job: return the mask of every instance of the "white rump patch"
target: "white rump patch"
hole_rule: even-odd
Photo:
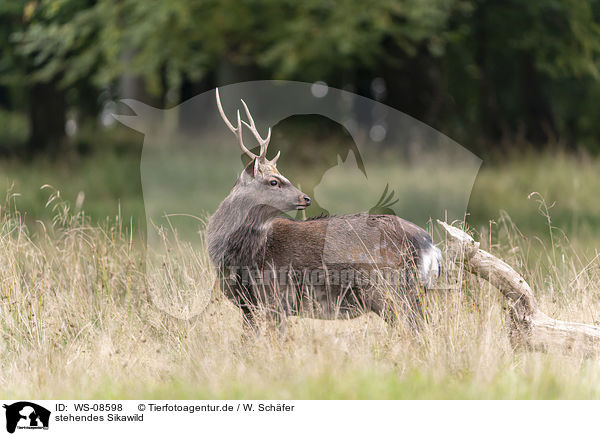
[[[442,257],[440,249],[432,245],[428,248],[420,251],[420,262],[419,273],[422,286],[429,289],[433,288],[435,283],[441,274]]]

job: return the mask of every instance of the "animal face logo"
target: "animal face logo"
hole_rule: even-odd
[[[14,433],[16,429],[48,429],[49,427],[50,411],[43,407],[31,402],[22,401],[8,405],[4,405],[6,417],[6,429],[10,434]]]
[[[422,226],[430,219],[464,219],[471,191],[481,160],[451,139],[409,116],[368,98],[333,88],[324,94],[314,94],[309,83],[282,81],[256,81],[229,85],[219,88],[223,110],[235,128],[238,124],[235,115],[242,98],[248,104],[262,139],[268,137],[267,126],[273,127],[271,160],[281,148],[281,155],[276,167],[301,191],[313,200],[305,212],[309,218],[319,206],[331,215],[360,212],[395,214]],[[140,167],[146,219],[146,280],[150,296],[157,307],[179,318],[188,318],[201,312],[209,301],[215,280],[199,280],[191,274],[184,274],[184,282],[165,283],[164,269],[180,270],[187,267],[185,256],[174,258],[179,251],[205,252],[203,229],[208,219],[227,196],[248,162],[215,104],[216,91],[212,90],[199,95],[171,109],[161,110],[133,100],[121,101],[132,110],[129,114],[114,115],[119,122],[145,134]],[[292,150],[282,149],[277,140],[278,123],[302,115],[321,116],[344,128],[351,138],[346,160],[335,162],[335,155],[327,152],[327,141],[315,141],[309,146],[302,134],[290,139]],[[243,138],[249,150],[258,153],[259,142],[246,130]],[[302,181],[288,172],[291,167],[301,168],[309,177]],[[385,135],[371,135],[374,126],[389,126]],[[378,239],[380,234],[373,231],[373,238]],[[311,161],[323,166],[316,169]],[[205,271],[213,271],[207,263]]]
[[[338,164],[326,171],[321,180],[320,184],[314,188],[315,197],[323,208],[333,211],[337,214],[350,214],[360,212],[367,212],[371,214],[380,214],[397,215],[393,207],[399,200],[394,189],[390,189],[390,183],[381,179],[369,179],[359,168],[354,152],[350,151],[345,161],[338,155]],[[339,200],[340,196],[345,196],[344,202]]]

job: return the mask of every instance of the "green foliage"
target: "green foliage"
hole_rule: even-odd
[[[443,0],[366,2],[356,1],[324,2],[316,0],[302,2],[265,0],[247,1],[175,0],[171,1],[99,0],[89,7],[89,2],[80,0],[63,0],[38,3],[26,28],[14,34],[13,40],[20,45],[20,53],[31,58],[36,69],[34,79],[43,81],[60,74],[66,86],[91,75],[98,85],[105,85],[124,74],[140,74],[148,80],[155,91],[165,71],[171,86],[178,84],[183,73],[196,80],[218,66],[222,57],[235,65],[258,64],[283,78],[323,78],[344,70],[376,66],[385,55],[385,42],[389,40],[410,55],[415,55],[420,44],[425,41],[432,52],[442,54],[445,41],[444,28],[458,1],[448,2]]]
[[[79,107],[91,97],[81,92],[82,86],[113,90],[122,76],[142,78],[148,93],[158,97],[163,104],[179,102],[182,83],[197,83],[210,77],[208,86],[231,81],[262,79],[324,80],[334,86],[353,88],[368,93],[368,85],[374,77],[384,77],[389,91],[386,102],[428,122],[469,145],[481,139],[484,144],[525,141],[540,144],[559,140],[575,147],[599,148],[596,103],[600,88],[600,42],[599,1],[535,0],[527,2],[487,0],[301,0],[169,0],[5,0],[0,6],[0,45],[6,50],[0,61],[0,82],[19,89],[33,82],[59,81],[63,88],[82,95],[69,101]],[[229,72],[245,70],[241,76]]]
[[[386,54],[386,45],[390,43],[398,47],[408,56],[415,56],[422,44],[426,44],[428,50],[437,55],[442,53],[448,36],[445,32],[448,20],[454,10],[465,3],[458,1],[429,0],[425,1],[354,1],[326,2],[313,0],[302,2],[290,2],[284,7],[277,7],[280,25],[274,28],[264,51],[257,54],[260,63],[273,69],[277,77],[310,80],[327,79],[341,73],[352,72],[360,68],[371,69],[388,62],[395,62]]]

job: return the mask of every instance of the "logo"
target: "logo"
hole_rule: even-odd
[[[249,157],[267,153],[266,145],[272,138],[271,160],[280,155],[279,168],[311,201],[310,211],[305,212],[301,203],[291,210],[297,220],[323,215],[326,219],[314,223],[319,240],[316,256],[329,264],[348,264],[367,272],[376,271],[367,264],[385,263],[394,250],[380,224],[389,218],[371,218],[377,215],[395,215],[423,227],[436,218],[449,222],[464,218],[481,160],[459,144],[421,122],[379,102],[320,83],[315,84],[286,81],[255,81],[228,85],[221,88],[218,105],[214,89],[198,95],[173,108],[159,109],[131,99],[120,100],[130,111],[129,115],[112,115],[117,121],[144,134],[140,166],[146,221],[146,288],[153,305],[174,317],[188,319],[201,313],[207,306],[219,278],[206,256],[201,256],[202,267],[184,275],[185,279],[172,280],[180,274],[164,275],[165,271],[184,271],[190,267],[187,260],[179,257],[183,244],[194,252],[205,253],[208,243],[205,230],[207,219],[230,194],[232,185],[249,166]],[[247,189],[227,214],[229,236],[245,235],[244,230],[258,214],[250,214],[250,210],[271,211],[280,207],[289,208],[293,190],[270,196],[267,186],[250,184]],[[221,235],[213,246],[217,251],[240,243]],[[312,285],[321,281],[323,270],[310,271]],[[243,268],[245,264],[236,257],[233,268]],[[247,182],[255,177],[254,171],[249,171]],[[240,109],[240,120],[231,117]],[[243,147],[236,145],[232,133],[236,136]],[[285,283],[289,276],[277,274]],[[242,127],[246,141],[243,146]]]
[[[48,429],[50,416],[51,412],[45,408],[31,402],[22,401],[7,405],[2,405],[6,410],[6,428],[9,433],[14,433],[16,429]]]

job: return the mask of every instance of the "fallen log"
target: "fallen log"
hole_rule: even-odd
[[[526,280],[521,276],[508,264],[484,250],[479,248],[480,244],[469,235],[460,229],[438,220],[438,224],[442,227],[447,236],[448,252],[458,266],[464,266],[465,270],[486,280],[503,294],[509,302],[508,314],[509,324],[509,335],[512,345],[538,351],[547,351],[553,348],[560,348],[564,350],[580,349],[587,354],[597,352],[600,348],[600,327],[587,324],[557,320],[546,315],[539,308],[533,292]]]

